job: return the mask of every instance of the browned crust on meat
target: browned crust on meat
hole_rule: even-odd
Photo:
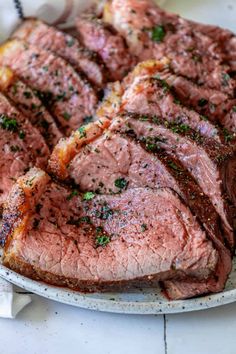
[[[83,146],[91,142],[101,135],[106,128],[111,124],[110,120],[106,118],[100,118],[99,120],[82,127],[74,132],[70,137],[65,139],[61,139],[54,149],[49,160],[49,169],[58,179],[65,180],[68,176],[67,166],[73,158]]]

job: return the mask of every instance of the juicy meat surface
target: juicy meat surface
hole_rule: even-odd
[[[236,131],[236,99],[231,99],[224,93],[220,91],[205,88],[195,84],[191,81],[179,75],[173,74],[169,65],[169,61],[165,59],[161,61],[151,60],[140,63],[125,79],[122,84],[123,96],[125,92],[139,94],[143,100],[149,99],[149,106],[151,106],[154,116],[155,102],[154,97],[151,96],[152,91],[148,92],[146,86],[145,90],[142,90],[142,85],[139,89],[140,82],[147,80],[158,80],[165,91],[164,98],[170,94],[174,96],[174,103],[183,104],[191,109],[187,111],[190,117],[194,122],[199,125],[199,130],[209,133],[217,135],[217,128],[212,126],[220,124],[226,130],[235,133]],[[207,123],[201,122],[197,122],[197,119],[206,121]],[[150,97],[144,96],[145,92],[149,93]],[[142,107],[142,104],[139,99],[139,106]],[[201,115],[197,117],[196,111]],[[193,107],[196,112],[191,111]],[[174,106],[172,102],[170,106]],[[130,93],[128,97],[130,99]]]
[[[121,80],[133,66],[135,63],[134,59],[131,55],[127,46],[124,39],[115,31],[111,27],[100,20],[89,14],[83,14],[77,18],[76,23],[76,27],[79,33],[81,39],[84,45],[91,50],[97,53],[101,58],[105,64],[109,71],[110,81]]]
[[[183,76],[205,87],[220,90],[232,96],[234,91],[235,83],[229,76],[228,86],[224,86],[224,77],[228,74],[229,68],[223,64],[223,55],[221,49],[215,41],[208,36],[193,28],[190,22],[174,14],[168,13],[161,9],[151,0],[142,0],[138,1],[132,0],[114,0],[104,7],[104,12],[103,16],[104,20],[112,24],[118,32],[125,37],[132,54],[136,55],[140,61],[154,58],[159,59],[165,56],[171,58],[171,66],[174,72]]]
[[[0,48],[0,65],[8,66],[27,84],[39,92],[43,100],[51,110],[64,132],[68,134],[73,130],[79,127],[83,122],[84,118],[93,114],[97,103],[97,98],[95,92],[88,83],[84,81],[74,69],[66,62],[62,59],[47,51],[19,40],[11,40]]]
[[[49,150],[43,138],[35,127],[32,126],[28,120],[23,117],[20,113],[10,102],[6,97],[0,94],[0,148],[1,152],[0,167],[0,205],[4,202],[7,195],[16,179],[23,174],[31,167],[35,165],[42,168],[46,167],[49,156]]]
[[[63,135],[59,130],[53,118],[45,107],[42,102],[34,91],[22,81],[17,78],[11,70],[5,67],[0,67],[0,89],[6,96],[10,98],[16,107],[22,112],[25,117],[27,117],[31,124],[37,128],[44,138],[51,150]]]
[[[96,62],[96,55],[92,52],[82,46],[76,38],[57,29],[39,20],[33,19],[26,19],[13,34],[12,37],[20,39],[37,46],[40,48],[48,50],[53,52],[65,59],[79,71],[84,73],[92,83],[100,87],[106,83],[104,68]]]
[[[176,159],[170,157],[163,151],[152,151],[151,146],[145,144],[141,145],[128,137],[108,133],[98,138],[93,142],[81,148],[68,167],[69,174],[80,187],[83,191],[89,190],[100,194],[109,193],[118,193],[122,190],[128,188],[147,187],[151,188],[164,187],[170,188],[180,195],[204,228],[218,250],[220,257],[217,265],[216,276],[208,279],[205,283],[199,284],[200,293],[217,292],[223,289],[229,273],[231,270],[231,258],[230,254],[224,245],[224,240],[220,230],[220,219],[213,206],[208,198],[190,175]],[[191,297],[199,294],[199,290],[194,293],[194,289],[198,287],[195,285],[191,291],[182,292],[182,298]],[[174,293],[169,282],[166,291],[168,291],[169,297],[176,298],[170,294]]]
[[[174,192],[169,189],[156,189],[142,188],[130,189],[120,194],[95,196],[92,200],[86,201],[72,193],[68,189],[53,182],[47,182],[44,172],[33,169],[25,176],[19,179],[8,198],[3,217],[3,229],[1,237],[5,242],[4,264],[28,276],[58,285],[67,285],[74,288],[88,291],[125,288],[137,284],[141,285],[167,279],[190,275],[199,279],[206,279],[214,269],[218,260],[218,253],[208,240],[189,210]],[[107,212],[107,217],[100,217],[105,205]],[[33,182],[29,188],[29,180]]]
[[[222,225],[227,236],[228,243],[233,247],[234,243],[234,237],[232,228],[233,222],[233,214],[232,205],[228,198],[233,202],[235,200],[234,193],[234,183],[225,177],[229,174],[225,171],[231,171],[235,177],[235,154],[228,148],[209,139],[205,140],[204,138],[197,135],[189,129],[186,131],[174,126],[174,129],[166,124],[161,123],[155,120],[150,122],[140,119],[136,119],[131,116],[114,120],[110,128],[113,131],[119,131],[134,135],[145,144],[153,146],[154,149],[163,149],[169,154],[179,160],[194,178],[197,182],[203,191],[210,199],[216,210],[222,218]]]

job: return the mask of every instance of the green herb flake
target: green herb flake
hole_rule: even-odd
[[[17,131],[19,126],[17,120],[13,118],[11,118],[3,114],[1,114],[0,117],[0,126],[5,130],[6,130],[10,131],[15,132]]]
[[[101,246],[104,247],[111,241],[109,236],[105,233],[102,227],[97,227],[96,230],[96,245],[97,247]]]
[[[32,98],[32,96],[31,92],[27,91],[24,91],[23,93],[24,97],[28,99]]]
[[[162,42],[166,34],[165,30],[163,26],[160,25],[155,27],[151,30],[151,39],[154,41],[159,43]]]
[[[119,178],[117,179],[116,179],[114,183],[115,187],[119,188],[121,190],[126,188],[128,184],[128,180],[127,182],[124,178]]]
[[[171,130],[175,133],[185,133],[189,131],[190,129],[190,127],[188,125],[184,124],[175,124],[175,123],[171,125]]]
[[[231,141],[234,137],[233,134],[232,134],[225,128],[223,128],[223,132],[225,141],[227,143]]]
[[[69,112],[64,112],[63,114],[63,118],[67,121],[69,121],[71,117],[71,114],[67,113]]]
[[[69,200],[71,200],[73,197],[78,195],[78,191],[77,190],[73,190],[67,197],[66,199]]]
[[[202,98],[198,100],[198,105],[199,107],[203,107],[208,104],[208,100],[204,98]]]
[[[87,124],[91,122],[92,122],[93,118],[93,116],[85,116],[83,119],[83,123],[86,124]]]
[[[230,74],[224,73],[222,75],[222,85],[224,86],[228,86],[229,84],[230,79],[231,79],[229,75]]]
[[[72,47],[75,43],[75,42],[74,38],[68,38],[70,39],[66,40],[66,44],[68,47]]]
[[[236,106],[233,106],[232,109],[233,112],[236,112]]]
[[[80,134],[80,139],[87,137],[86,136],[86,127],[84,126],[80,126],[82,127],[78,128],[78,130]]]
[[[141,227],[141,231],[144,232],[147,230],[147,225],[146,224],[142,224]]]
[[[178,172],[183,172],[183,170],[176,165],[173,161],[168,161],[168,166],[172,168],[174,170]]]
[[[23,130],[20,130],[19,133],[19,138],[23,140],[24,139],[26,134],[25,133]]]
[[[90,200],[94,198],[95,197],[95,193],[91,192],[85,192],[83,195],[83,200],[89,201]]]

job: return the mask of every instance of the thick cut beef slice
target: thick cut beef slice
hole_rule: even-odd
[[[54,175],[61,180],[66,180],[69,176],[67,168],[70,162],[81,148],[83,146],[94,140],[103,133],[104,130],[110,125],[111,121],[106,118],[100,118],[99,120],[90,123],[86,125],[81,127],[71,134],[71,136],[67,138],[62,138],[59,142],[55,147],[50,157],[49,164],[49,168]]]
[[[128,190],[121,194],[97,196],[90,200],[84,200],[64,187],[52,182],[45,183],[45,174],[35,169],[25,176],[19,179],[9,195],[4,212],[1,237],[5,242],[5,248],[3,263],[7,266],[27,276],[58,285],[66,285],[72,288],[88,291],[115,289],[122,289],[138,284],[139,286],[155,284],[160,280],[189,276],[205,280],[215,268],[218,258],[218,254],[188,209],[174,192],[169,189],[158,189],[138,188]],[[106,218],[100,218],[100,212],[105,206],[110,212]]]
[[[176,15],[168,13],[161,9],[151,0],[142,0],[138,1],[132,0],[112,0],[105,5],[104,10],[104,20],[112,24],[118,32],[122,34],[126,39],[131,52],[138,57],[140,61],[154,58],[159,59],[167,55],[171,60],[171,66],[174,72],[192,80],[204,87],[218,89],[230,95],[233,95],[235,85],[233,80],[229,78],[228,85],[224,86],[224,75],[228,75],[229,68],[222,64],[223,58],[221,49],[214,40],[193,28],[189,22]]]
[[[105,77],[104,68],[96,62],[96,54],[83,47],[76,38],[57,29],[39,20],[33,19],[26,19],[13,34],[12,36],[16,38],[21,39],[40,48],[48,50],[53,52],[65,59],[79,71],[82,71],[88,78],[91,82],[100,87],[106,82]]]
[[[208,138],[212,138],[218,142],[224,142],[224,136],[219,128],[218,128],[213,124],[197,113],[181,105],[176,100],[174,96],[170,91],[168,84],[164,80],[157,78],[142,78],[134,81],[125,91],[122,97],[121,104],[121,110],[133,113],[161,117],[170,122],[174,122],[183,126],[181,127],[187,126],[198,132],[203,136]]]
[[[87,116],[91,116],[94,112],[97,102],[97,98],[94,91],[88,83],[84,81],[74,69],[64,60],[47,51],[19,40],[12,40],[4,44],[0,49],[0,65],[9,66],[21,79],[38,92],[49,107],[66,134],[77,128],[83,123],[83,119]]]
[[[98,19],[94,18],[94,16],[89,14],[83,14],[77,18],[76,22],[76,26],[82,41],[85,46],[99,55],[104,62],[108,69],[109,73],[110,81],[121,80],[133,66],[135,63],[134,59],[131,55],[127,46],[124,39],[110,26]]]
[[[37,129],[32,126],[28,120],[24,118],[16,108],[0,93],[0,147],[1,151],[0,174],[0,205],[4,202],[6,196],[13,184],[16,178],[17,178],[23,174],[31,167],[35,165],[42,168],[46,167],[49,156],[49,150],[43,138],[40,134]]]
[[[199,119],[212,122],[213,123],[207,122],[206,125],[219,124],[228,131],[236,133],[236,99],[231,99],[224,93],[220,91],[205,88],[195,84],[191,81],[179,75],[176,75],[172,72],[168,61],[165,59],[161,61],[149,60],[138,64],[135,68],[125,79],[122,84],[122,92],[132,92],[142,79],[158,79],[166,91],[170,91],[175,98],[174,102],[179,104],[181,103],[188,107],[192,108],[200,114]],[[155,100],[154,103],[150,96],[151,107],[155,108]],[[142,95],[143,91],[136,89],[136,93]],[[196,113],[192,111],[190,116],[196,117]],[[204,123],[199,123],[200,128]],[[227,84],[226,79],[225,82]],[[208,133],[209,128],[207,130]]]
[[[59,130],[54,120],[34,91],[22,81],[18,79],[18,77],[14,75],[13,71],[8,68],[4,67],[0,67],[0,90],[13,101],[17,108],[22,112],[24,116],[28,118],[32,125],[36,127],[43,136],[45,140],[50,148],[54,147],[59,140],[62,136],[62,134]]]
[[[232,228],[233,222],[233,207],[231,202],[235,202],[234,180],[236,164],[235,155],[230,148],[228,148],[209,139],[205,139],[189,129],[182,129],[181,125],[172,125],[160,123],[156,118],[151,122],[140,120],[130,116],[114,120],[110,128],[114,131],[122,131],[134,135],[141,141],[149,147],[153,149],[163,149],[172,156],[177,158],[195,179],[203,191],[210,199],[216,210],[221,217],[224,230],[229,243],[233,248],[234,242],[234,237]],[[232,178],[227,177],[232,174]]]
[[[68,170],[75,183],[79,184],[82,190],[87,190],[99,193],[116,193],[124,190],[128,188],[141,187],[166,187],[170,188],[179,194],[190,208],[192,212],[197,218],[206,231],[208,236],[219,251],[219,259],[216,270],[216,275],[210,278],[204,283],[199,284],[200,291],[192,292],[196,287],[196,282],[193,282],[193,290],[182,292],[182,297],[191,297],[200,293],[216,292],[223,289],[226,281],[231,270],[231,257],[229,252],[224,245],[224,240],[220,231],[220,219],[209,199],[189,174],[177,160],[169,156],[163,151],[152,151],[151,146],[144,144],[141,145],[132,139],[116,134],[112,134],[108,132],[82,148],[68,166]],[[100,216],[103,218],[109,215],[109,211],[105,206]],[[168,282],[168,291],[169,297],[174,298],[169,292],[174,291]],[[173,285],[174,290],[177,287]]]

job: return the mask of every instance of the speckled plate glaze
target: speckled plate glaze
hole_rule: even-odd
[[[231,303],[236,301],[236,257],[233,265],[233,269],[224,291],[220,293],[202,297],[180,301],[167,301],[163,296],[159,288],[139,289],[124,293],[110,293],[102,294],[98,293],[92,294],[84,294],[66,289],[52,286],[26,278],[0,265],[0,276],[21,287],[27,290],[50,299],[71,305],[84,308],[102,311],[131,314],[161,314],[185,312],[205,309]],[[201,22],[215,24],[228,28],[236,32],[236,0],[166,0],[164,6],[169,10],[180,14],[185,17]]]

